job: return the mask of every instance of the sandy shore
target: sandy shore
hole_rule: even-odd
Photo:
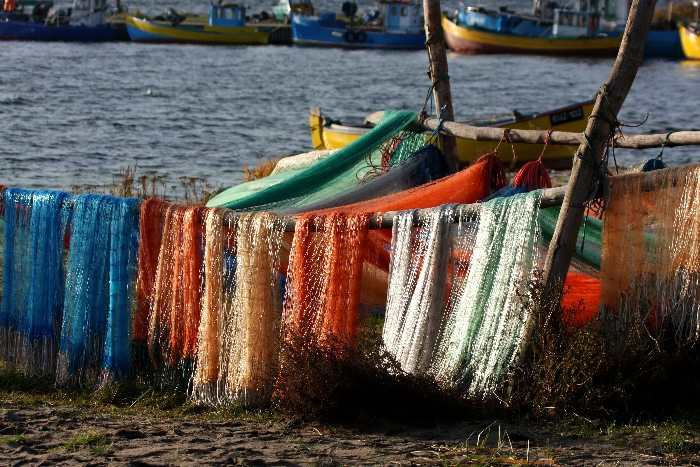
[[[422,427],[388,426],[375,427],[370,431],[296,423],[275,417],[260,420],[212,421],[195,417],[179,418],[120,413],[116,411],[41,404],[10,406],[6,403],[0,406],[0,463],[6,465],[74,463],[83,464],[177,465],[214,464],[433,464],[437,463],[556,464],[590,465],[611,464],[629,465],[698,462],[700,458],[697,454],[673,455],[653,450],[658,440],[625,436],[581,436],[487,420],[455,423]]]

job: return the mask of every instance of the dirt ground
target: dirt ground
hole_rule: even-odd
[[[274,417],[252,420],[214,421],[196,417],[179,418],[121,413],[116,411],[43,404],[26,404],[12,406],[5,402],[0,407],[0,465],[92,464],[167,465],[226,464],[468,464],[645,465],[699,463],[698,438],[686,439],[691,435],[681,433],[682,443],[674,449],[661,434],[619,432],[615,435],[583,436],[539,428],[531,428],[490,420],[474,421],[419,427],[388,425],[365,430],[301,424]]]

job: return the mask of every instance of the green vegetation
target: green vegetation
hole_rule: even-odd
[[[23,444],[25,440],[24,438],[24,434],[19,434],[15,435],[0,435],[0,446],[14,446]]]
[[[76,436],[72,438],[62,445],[61,448],[69,450],[84,449],[88,449],[90,453],[96,456],[104,456],[110,454],[113,441],[110,437],[103,433],[99,432],[89,433]]]

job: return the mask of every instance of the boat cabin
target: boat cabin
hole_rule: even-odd
[[[78,26],[95,27],[104,25],[105,21],[105,15],[107,8],[106,0],[74,0],[70,14],[69,24],[72,26]]]
[[[280,0],[278,4],[273,7],[273,15],[276,20],[283,21],[289,18],[292,13],[302,14],[300,15],[310,16],[314,14],[314,8],[310,0]]]
[[[219,3],[217,4],[211,4],[209,8],[209,26],[219,26],[232,27],[245,26],[246,22],[246,11],[244,6],[234,3]]]
[[[411,34],[420,33],[423,28],[423,13],[420,5],[414,1],[406,0],[385,0],[381,2],[384,8],[384,28],[386,32],[395,33],[404,33]]]
[[[595,37],[600,31],[600,13],[596,11],[586,11],[562,9],[554,9],[554,14],[552,32],[552,37]]]

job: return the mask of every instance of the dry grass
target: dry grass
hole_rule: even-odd
[[[243,166],[242,173],[243,171],[243,181],[246,182],[252,181],[263,178],[270,175],[276,166],[280,159],[281,158],[275,158],[259,162],[257,166],[251,167],[247,166]]]
[[[298,336],[289,334],[282,345],[280,374],[273,397],[276,406],[285,415],[297,418],[326,422],[371,424],[381,420],[412,424],[438,420],[464,419],[478,412],[458,393],[441,388],[435,381],[428,377],[406,374],[381,344],[381,335],[367,331],[359,336],[357,345],[350,346],[327,342],[322,345],[314,345]]]
[[[155,197],[189,205],[205,205],[219,190],[210,185],[204,178],[184,176],[178,178],[177,183],[171,183],[170,177],[166,174],[160,174],[154,171],[139,173],[138,166],[128,166],[120,172],[119,176],[114,178],[113,182],[108,186],[86,185],[75,185],[71,187],[71,191],[76,194],[91,193],[106,193],[113,196],[122,197],[148,198]]]
[[[562,310],[555,307],[553,311],[536,312],[534,334],[528,350],[531,357],[526,363],[517,368],[513,376],[512,408],[519,412],[537,417],[560,418],[574,414],[618,420],[656,419],[660,417],[688,416],[692,417],[700,414],[700,402],[695,395],[695,388],[700,387],[700,353],[695,345],[677,345],[670,322],[659,323],[652,332],[648,327],[643,313],[628,326],[621,328],[617,319],[612,318],[606,322],[596,318],[584,326],[572,325],[569,317],[575,310]]]

